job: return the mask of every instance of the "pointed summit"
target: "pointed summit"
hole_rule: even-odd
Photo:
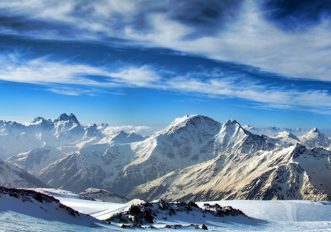
[[[193,130],[209,130],[213,131],[215,130],[219,130],[221,124],[218,122],[206,116],[200,115],[188,115],[178,118],[176,118],[171,124],[162,131],[162,133],[167,134],[171,134],[177,131],[182,128],[182,129]]]
[[[50,119],[46,120],[45,118],[41,117],[36,117],[30,124],[30,126],[37,127],[35,126],[40,126],[40,127],[45,129],[46,128],[51,128],[52,126],[52,120]]]
[[[122,130],[112,138],[112,142],[119,143],[129,143],[134,142],[141,141],[145,138],[144,137],[138,134],[134,133],[129,133]]]
[[[266,136],[262,136],[254,134],[244,129],[241,124],[236,121],[231,119],[224,123],[221,128],[215,139],[216,145],[218,147],[218,151],[223,152],[231,152],[235,151],[240,153],[251,154],[259,150],[269,150],[273,148],[272,144],[268,142],[268,138]]]
[[[241,134],[242,136],[251,134],[250,133],[250,132],[244,129],[239,122],[235,121],[237,120],[230,119],[222,125],[220,133],[224,133],[234,135],[234,134],[238,135]]]
[[[223,126],[226,127],[234,126],[239,128],[245,131],[246,131],[241,125],[239,122],[233,119],[230,119],[226,122],[225,122]]]
[[[305,146],[298,143],[293,146],[292,154],[293,158],[296,158],[302,154],[304,154],[307,150],[307,148]]]
[[[34,118],[31,123],[32,124],[40,124],[38,123],[42,122],[46,121],[46,119],[42,117],[38,116],[39,117]]]
[[[79,125],[80,125],[79,121],[78,120],[74,114],[72,113],[68,115],[69,114],[64,113],[60,115],[55,121],[70,121],[75,123]]]
[[[301,136],[300,141],[309,148],[316,147],[316,146],[323,147],[328,147],[331,143],[327,136],[320,132],[317,128],[314,128],[312,129],[303,135]]]
[[[217,136],[217,140],[219,144],[223,147],[233,146],[238,142],[242,143],[247,137],[250,132],[246,131],[236,120],[231,119],[224,123],[221,128]]]

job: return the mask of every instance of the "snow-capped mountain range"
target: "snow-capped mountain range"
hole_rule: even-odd
[[[330,139],[315,128],[306,133],[294,134],[292,130],[285,130],[269,136],[254,131],[234,120],[229,120],[223,124],[205,116],[197,115],[188,115],[176,119],[166,128],[147,137],[113,129],[105,124],[85,126],[80,124],[74,114],[63,114],[53,121],[39,117],[26,126],[15,122],[0,121],[0,155],[3,164],[21,170],[34,176],[50,187],[67,189],[78,193],[88,188],[104,189],[129,198],[138,198],[149,200],[164,198],[175,200],[261,199],[303,199],[320,200],[331,199],[331,162]],[[8,185],[8,178],[6,182],[0,182],[0,185]],[[6,176],[10,176],[9,170]]]

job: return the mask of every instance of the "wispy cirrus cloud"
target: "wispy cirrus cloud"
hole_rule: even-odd
[[[26,83],[33,84],[51,86],[48,90],[55,93],[60,94],[75,96],[82,94],[92,95],[95,88],[112,88],[126,86],[135,87],[141,87],[148,86],[160,79],[159,75],[150,67],[146,66],[141,66],[137,67],[133,66],[127,66],[124,68],[119,68],[116,70],[110,70],[105,67],[99,67],[86,64],[80,64],[61,61],[55,61],[46,57],[28,58],[22,58],[21,56],[14,54],[10,54],[6,55],[0,56],[0,80],[12,82]],[[78,86],[86,86],[91,88],[89,89],[81,88]]]
[[[330,89],[320,87],[312,86],[305,88],[299,88],[294,86],[295,82],[279,85],[271,84],[263,78],[257,79],[252,79],[245,71],[239,71],[227,73],[224,69],[210,71],[196,72],[189,70],[181,74],[171,70],[165,70],[156,66],[124,64],[120,67],[95,66],[84,64],[68,63],[52,60],[46,57],[28,59],[13,55],[8,55],[0,58],[0,80],[13,82],[26,83],[46,86],[46,90],[50,91],[54,93],[72,96],[87,95],[91,96],[97,93],[100,89],[109,90],[114,90],[122,88],[147,88],[168,91],[179,92],[185,94],[199,94],[207,97],[244,99],[258,105],[269,108],[297,109],[320,113],[331,112],[331,96]],[[268,76],[267,72],[262,74]]]
[[[329,59],[331,51],[331,5],[329,0],[304,1],[250,0],[226,0],[222,1],[210,0],[175,1],[176,0],[160,1],[141,0],[133,1],[128,0],[118,1],[114,0],[82,1],[77,0],[52,2],[44,0],[23,1],[13,1],[3,0],[0,4],[2,19],[0,18],[1,32],[6,33],[23,34],[35,37],[79,40],[90,39],[101,40],[106,42],[113,38],[127,39],[148,46],[158,46],[173,49],[184,52],[197,54],[218,60],[222,60],[251,65],[290,77],[330,81],[331,69]]]
[[[97,91],[97,90],[84,89],[76,87],[58,86],[55,86],[51,87],[46,89],[46,90],[56,94],[63,95],[72,96],[76,96],[85,95],[94,96]]]

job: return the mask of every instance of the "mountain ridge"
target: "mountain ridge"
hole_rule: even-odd
[[[208,200],[231,199],[307,199],[318,200],[329,199],[331,195],[331,187],[326,177],[331,170],[330,145],[320,131],[314,129],[299,137],[288,131],[283,131],[272,137],[253,133],[248,129],[235,120],[229,120],[222,124],[204,115],[186,115],[176,119],[163,129],[147,137],[122,131],[103,132],[109,126],[93,124],[89,126],[81,125],[74,114],[63,114],[53,121],[38,117],[34,122],[32,132],[38,132],[36,138],[44,148],[50,147],[49,143],[62,154],[61,157],[46,159],[46,153],[40,153],[39,158],[32,159],[32,153],[20,153],[9,158],[10,162],[18,165],[24,161],[31,160],[25,167],[39,162],[43,164],[36,167],[33,173],[51,187],[67,189],[76,192],[81,192],[88,188],[102,189],[132,198],[141,198],[149,200],[160,198],[168,198],[174,200]],[[55,125],[50,134],[41,134],[44,129],[36,130],[37,125],[44,127],[51,122]],[[0,136],[0,145],[9,135]],[[24,128],[10,122],[10,127]],[[322,169],[324,173],[316,174],[318,169]],[[29,139],[30,134],[23,130]],[[307,160],[314,165],[309,166]],[[42,158],[47,161],[41,162]]]

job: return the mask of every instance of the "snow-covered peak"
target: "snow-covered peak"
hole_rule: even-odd
[[[227,122],[223,124],[218,134],[217,133],[216,142],[223,148],[222,151],[226,148],[236,146],[234,145],[242,144],[247,137],[250,132],[246,131],[236,120],[228,120]]]
[[[277,136],[279,138],[293,138],[291,139],[300,140],[295,135],[287,131],[282,131],[278,133]]]
[[[85,128],[85,131],[84,138],[94,137],[98,137],[102,136],[101,130],[99,130],[98,125],[94,123],[95,124],[90,125]]]
[[[278,133],[274,138],[276,141],[278,143],[285,146],[294,145],[300,142],[299,138],[292,133],[287,131],[282,131]]]
[[[235,120],[229,120],[223,124],[219,132],[216,137],[215,142],[217,149],[220,153],[227,152],[233,153],[234,152],[240,154],[244,153],[245,154],[251,154],[259,150],[267,150],[272,149],[274,145],[269,142],[270,138],[266,136],[262,136],[254,134],[246,130]]]
[[[235,120],[231,120],[233,119],[229,120],[225,123],[222,126],[218,135],[218,137],[222,143],[226,143],[231,142],[228,140],[231,140],[235,142],[234,140],[241,140],[248,136],[248,134],[250,134],[251,133],[247,131]]]
[[[223,124],[222,129],[225,130],[234,130],[242,132],[246,134],[249,133],[249,132],[244,129],[241,125],[240,123],[233,119],[229,119],[228,121]]]
[[[300,141],[305,145],[310,148],[319,146],[322,147],[326,147],[330,146],[330,142],[331,143],[327,136],[320,132],[317,128],[313,128],[302,136],[301,135]]]
[[[126,132],[122,130],[120,131],[112,137],[111,141],[115,143],[129,143],[134,142],[141,141],[145,138],[144,137],[138,134],[132,132],[130,133]]]
[[[314,128],[309,131],[312,133],[320,133],[320,131],[316,128]]]
[[[52,125],[52,120],[50,119],[46,120],[45,118],[41,117],[37,117],[28,125],[31,126],[35,126],[33,127],[40,126],[42,128],[47,128],[52,126],[53,124]]]
[[[54,124],[55,130],[54,135],[59,139],[71,140],[75,140],[76,141],[84,136],[85,132],[84,128],[79,122],[74,114],[66,115],[68,114],[63,113],[58,118],[54,120]]]
[[[181,129],[184,128],[188,130],[203,130],[203,131],[212,129],[213,130],[215,128],[219,128],[221,124],[210,118],[206,116],[200,115],[188,115],[178,118],[176,118],[171,124],[162,131],[160,132],[163,134],[172,134]]]
[[[74,114],[72,113],[68,115],[69,114],[64,113],[60,115],[54,122],[60,121],[69,122],[70,122],[80,125],[79,121],[78,120]]]

